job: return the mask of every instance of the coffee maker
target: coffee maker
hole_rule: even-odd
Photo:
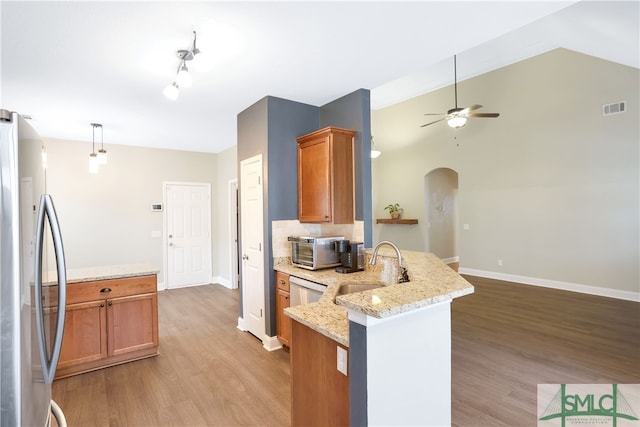
[[[341,264],[340,266],[336,267],[335,271],[339,273],[350,273],[364,270],[364,261],[365,257],[364,250],[364,242],[351,242],[348,240],[341,240],[336,242],[336,248],[339,253],[339,257]]]

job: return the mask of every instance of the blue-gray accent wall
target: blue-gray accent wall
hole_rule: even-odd
[[[365,247],[372,247],[372,195],[371,160],[370,156],[371,146],[371,129],[370,90],[360,89],[326,104],[320,108],[320,127],[333,126],[356,130],[354,149],[355,167],[355,214],[356,220],[364,221],[364,238]]]
[[[367,426],[368,417],[367,404],[367,344],[366,327],[357,323],[349,321],[349,382],[350,404],[350,425],[358,427],[361,426]]]
[[[237,147],[238,173],[241,161],[259,154],[263,155],[263,166],[264,212],[263,221],[265,304],[265,333],[269,336],[276,336],[276,321],[275,298],[276,288],[273,264],[271,222],[275,220],[294,220],[298,218],[297,181],[297,137],[328,126],[348,128],[356,131],[355,150],[356,219],[364,221],[365,245],[371,247],[372,237],[370,144],[371,134],[370,111],[370,92],[364,88],[319,107],[271,96],[264,97],[237,115],[238,141]],[[239,310],[242,318],[242,295]],[[240,175],[237,185],[242,188]],[[240,253],[242,253],[242,244],[240,240]],[[242,289],[242,276],[239,284]]]

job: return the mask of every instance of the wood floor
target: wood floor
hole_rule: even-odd
[[[218,285],[210,285],[159,292],[159,312],[160,356],[55,381],[53,388],[53,399],[63,408],[69,427],[90,426],[279,426],[290,424],[289,354],[283,351],[269,352],[263,349],[261,342],[251,335],[237,329],[239,299],[237,290],[230,290]]]
[[[476,286],[476,293],[454,301],[452,308],[453,331],[452,344],[452,421],[455,426],[536,426],[536,388],[538,383],[640,383],[640,304],[636,303],[472,277],[466,278]],[[283,351],[266,352],[255,337],[237,330],[238,292],[215,285],[160,292],[159,298],[161,356],[55,381],[52,396],[65,412],[69,426],[221,426],[288,425],[290,420],[289,367],[288,353]]]
[[[452,309],[452,423],[458,426],[533,426],[537,425],[536,416],[537,384],[640,383],[640,304],[632,302],[473,277],[466,277],[476,288],[476,293],[453,301]]]

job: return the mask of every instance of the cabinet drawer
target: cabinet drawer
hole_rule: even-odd
[[[69,284],[67,287],[67,304],[72,304],[89,301],[141,294],[155,292],[157,291],[156,276],[154,275],[133,277],[85,282]]]
[[[276,272],[276,284],[277,288],[282,290],[288,292],[290,291],[289,276],[288,274],[280,272]]]

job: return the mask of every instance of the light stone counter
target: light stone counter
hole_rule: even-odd
[[[473,293],[474,289],[472,285],[433,254],[429,253],[402,250],[403,262],[408,270],[410,282],[397,285],[398,269],[395,252],[384,247],[379,251],[377,264],[371,267],[368,263],[372,250],[367,250],[365,271],[348,274],[341,274],[332,269],[313,271],[302,269],[291,265],[285,257],[273,261],[275,270],[298,277],[327,285],[328,287],[319,302],[285,309],[285,315],[348,347],[349,338],[347,312],[346,308],[377,318],[385,318]],[[339,287],[349,283],[374,283],[388,285],[375,289],[336,297]]]
[[[152,265],[146,264],[125,264],[119,265],[102,266],[82,268],[67,269],[67,283],[77,283],[111,279],[142,276],[156,274],[160,271]],[[47,274],[48,279],[46,284],[57,283],[57,275],[55,271]]]

